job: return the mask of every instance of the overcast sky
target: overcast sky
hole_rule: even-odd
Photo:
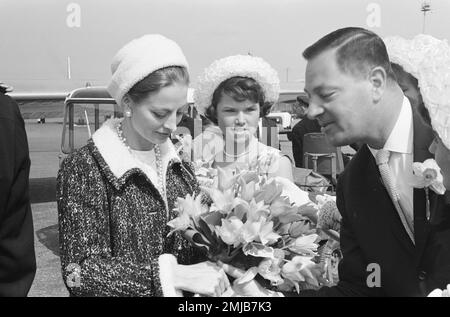
[[[322,36],[338,28],[348,26],[359,26],[368,28],[382,36],[396,35],[411,37],[423,31],[423,14],[420,10],[422,1],[418,0],[205,0],[78,0],[71,1],[59,0],[0,0],[0,24],[2,37],[0,43],[0,80],[12,84],[16,91],[65,91],[84,85],[87,81],[95,85],[106,85],[110,76],[110,60],[118,49],[131,39],[147,33],[160,33],[175,40],[182,47],[189,62],[191,77],[194,82],[201,71],[214,60],[232,54],[251,54],[265,58],[279,73],[283,88],[303,88],[305,62],[301,56],[303,50]],[[430,0],[432,12],[426,16],[425,32],[441,39],[450,39],[450,0]],[[71,79],[68,79],[67,61],[70,55]]]

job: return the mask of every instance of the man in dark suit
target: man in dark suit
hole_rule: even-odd
[[[35,275],[36,265],[34,246],[34,235],[28,185],[30,162],[27,139],[24,123],[17,104],[8,96],[4,95],[4,89],[0,94],[0,296],[26,296],[30,288]]]
[[[413,188],[410,180],[413,162],[421,162],[430,157],[428,149],[432,139],[429,129],[412,109],[411,105],[396,82],[383,41],[373,32],[360,28],[345,28],[330,33],[305,50],[303,54],[307,61],[305,83],[305,90],[309,96],[308,117],[318,121],[331,143],[336,146],[348,145],[355,142],[363,144],[339,178],[337,188],[337,205],[342,217],[340,239],[343,258],[339,264],[339,282],[336,286],[300,292],[300,296],[425,296],[435,288],[444,289],[450,282],[450,209],[443,197],[430,192],[431,213],[427,213],[425,189]],[[253,281],[239,291],[255,295],[267,295]]]
[[[364,143],[340,177],[337,188],[337,205],[342,216],[341,239],[343,258],[339,266],[340,283],[332,288],[323,287],[317,293],[306,292],[302,295],[341,296],[424,296],[436,287],[443,288],[450,282],[450,262],[449,247],[450,243],[449,206],[445,204],[443,197],[430,196],[435,218],[426,216],[426,201],[425,190],[413,188],[409,178],[412,173],[412,162],[423,161],[431,156],[427,149],[433,139],[429,128],[423,125],[395,80],[384,44],[376,34],[362,28],[345,28],[330,33],[305,50],[303,54],[307,61],[305,90],[309,96],[308,118],[317,120],[333,145],[338,146],[347,145],[355,142]],[[376,161],[383,151],[389,154],[386,162]]]

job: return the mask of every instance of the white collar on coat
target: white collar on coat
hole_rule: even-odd
[[[122,142],[118,136],[116,128],[118,124],[123,120],[121,119],[113,118],[106,121],[92,136],[92,140],[115,177],[120,178],[128,171],[134,168],[139,168],[140,165],[137,159],[131,154],[126,146]],[[164,170],[167,170],[168,163],[172,160],[181,162],[181,160],[177,154],[174,146],[171,140],[169,139],[160,145]]]

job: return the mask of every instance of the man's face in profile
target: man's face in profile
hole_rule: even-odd
[[[305,91],[309,98],[308,118],[313,119],[317,119],[327,137],[332,144],[336,146],[348,145],[352,143],[364,140],[367,133],[367,128],[372,119],[372,103],[370,97],[371,86],[368,80],[363,79],[341,70],[337,64],[334,50],[329,50],[321,53],[307,62],[305,81]]]

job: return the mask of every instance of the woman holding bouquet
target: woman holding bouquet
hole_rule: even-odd
[[[88,144],[72,154],[65,159],[58,174],[57,196],[60,236],[61,259],[64,281],[72,296],[178,296],[183,290],[210,296],[220,296],[229,286],[228,278],[214,263],[204,262],[192,265],[195,256],[182,237],[176,234],[167,237],[169,230],[166,223],[174,217],[172,210],[177,197],[197,193],[199,189],[192,168],[179,158],[169,138],[181,118],[186,104],[189,79],[186,57],[176,43],[160,35],[147,35],[129,42],[116,54],[111,66],[113,76],[107,89],[124,111],[124,119],[110,119],[94,133]]]
[[[250,169],[255,166],[261,170],[269,177],[276,177],[290,191],[294,190],[291,200],[300,205],[310,202],[307,193],[295,187],[292,181],[292,163],[288,156],[284,155],[277,149],[268,146],[258,141],[255,135],[257,130],[262,107],[270,103],[274,103],[278,98],[280,86],[277,73],[268,63],[261,58],[248,55],[236,55],[220,59],[211,64],[200,77],[194,95],[194,100],[198,111],[206,116],[214,125],[207,128],[205,132],[194,140],[194,159],[205,161],[215,168],[220,167],[230,174],[239,169]]]

